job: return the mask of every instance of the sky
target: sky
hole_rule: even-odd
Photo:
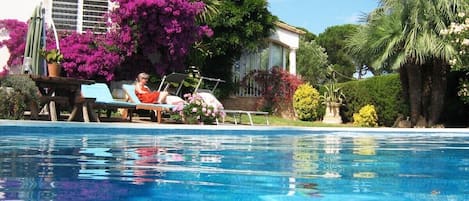
[[[309,31],[315,34],[321,33],[329,26],[339,25],[359,22],[358,20],[364,13],[368,13],[377,7],[379,1],[375,0],[268,0],[270,12],[278,17],[283,21],[293,26],[306,28]],[[9,2],[0,7],[0,19],[18,19],[22,21],[26,21],[32,13],[35,6],[39,4],[40,0],[9,0]]]
[[[327,27],[346,24],[358,24],[360,17],[364,14],[368,14],[378,6],[378,0],[268,0],[269,6],[269,10],[272,14],[277,16],[282,21],[293,26],[307,29],[308,31],[317,35],[323,32]]]

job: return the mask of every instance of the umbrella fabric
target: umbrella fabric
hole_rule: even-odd
[[[46,73],[44,61],[40,56],[40,51],[45,44],[43,35],[45,35],[44,30],[44,17],[42,11],[42,4],[41,4],[35,8],[31,18],[28,23],[28,30],[24,58],[29,57],[31,58],[31,73],[34,74],[45,75]],[[23,73],[24,71],[26,69],[23,69]]]

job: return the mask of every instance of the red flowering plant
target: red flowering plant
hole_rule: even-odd
[[[27,28],[27,23],[23,22],[13,19],[6,19],[4,20],[0,20],[0,33],[10,37],[0,41],[0,48],[6,46],[10,53],[9,59],[7,62],[7,66],[0,67],[0,74],[4,75],[8,73],[8,66],[17,66],[22,64],[25,49],[26,37],[28,26]]]
[[[181,0],[154,0],[150,1],[146,0],[110,0],[118,4],[117,8],[111,11],[109,17],[111,22],[118,25],[119,34],[120,38],[119,43],[127,47],[127,56],[131,56],[135,53],[142,52],[150,58],[154,55],[158,55],[154,65],[157,72],[161,74],[165,73],[170,67],[175,71],[184,69],[184,61],[189,52],[190,47],[204,36],[211,36],[213,33],[211,29],[206,26],[197,25],[196,20],[196,16],[204,11],[205,4],[201,1]]]
[[[280,112],[282,104],[287,107],[292,106],[293,95],[296,89],[304,82],[296,76],[278,67],[274,67],[269,70],[256,70],[252,71],[245,76],[241,82],[241,86],[247,86],[248,80],[254,79],[256,83],[260,86],[262,98],[258,102],[258,107],[265,111]]]

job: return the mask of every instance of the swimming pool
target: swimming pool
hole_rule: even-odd
[[[380,129],[318,128],[214,126],[161,125],[109,124],[59,123],[19,121],[0,121],[0,200],[128,200],[132,201],[155,200],[187,201],[200,200],[300,201],[319,200],[325,201],[352,200],[368,201],[377,200],[469,200],[469,130],[459,129],[439,129],[424,130],[402,129]]]

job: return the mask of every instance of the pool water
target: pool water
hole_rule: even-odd
[[[250,131],[238,131],[234,134],[222,131],[187,131],[157,133],[142,131],[118,130],[95,133],[88,133],[79,128],[62,134],[60,128],[42,132],[6,127],[0,135],[0,200],[126,200],[133,201],[156,200],[185,201],[203,200],[264,201],[329,201],[350,200],[371,201],[386,200],[401,201],[408,200],[450,201],[469,200],[469,134],[388,133],[370,132],[359,133],[324,131],[287,131],[278,130]]]

